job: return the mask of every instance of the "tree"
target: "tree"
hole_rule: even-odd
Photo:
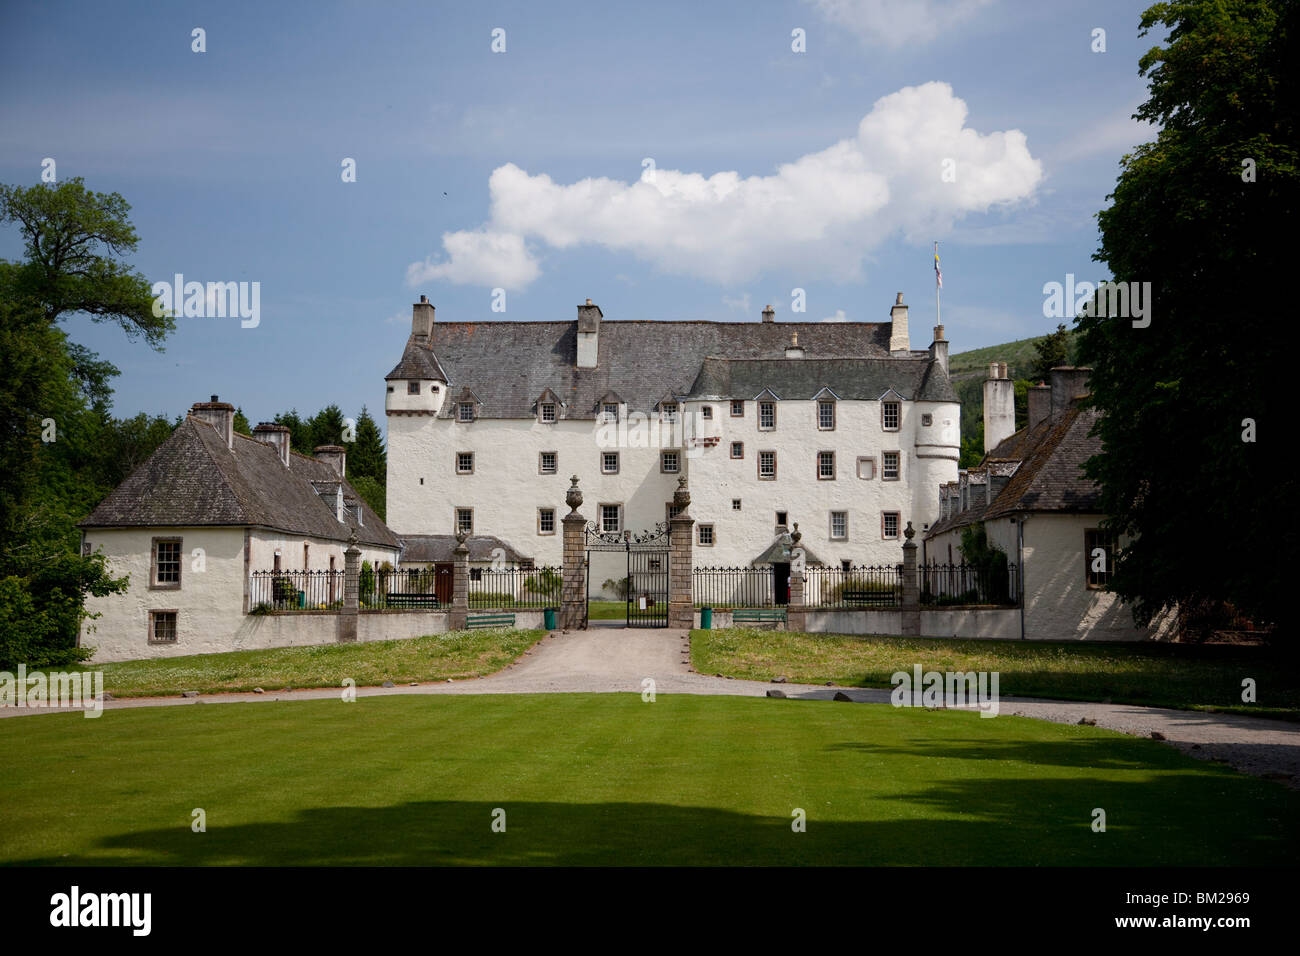
[[[382,485],[386,480],[386,452],[382,436],[377,424],[364,405],[356,422],[355,440],[348,448],[347,464],[349,477],[370,477]]]
[[[1297,87],[1286,79],[1296,62],[1300,4],[1275,0],[1184,0],[1153,5],[1142,15],[1140,36],[1157,27],[1169,28],[1167,45],[1154,47],[1140,59],[1140,74],[1149,78],[1149,97],[1134,116],[1160,127],[1156,139],[1123,157],[1109,207],[1098,213],[1101,243],[1095,256],[1119,282],[1150,283],[1146,319],[1112,313],[1109,298],[1097,297],[1093,308],[1077,320],[1081,358],[1092,367],[1092,402],[1102,413],[1097,429],[1104,451],[1086,465],[1086,473],[1100,483],[1108,528],[1130,538],[1114,565],[1110,586],[1133,605],[1136,622],[1146,624],[1163,608],[1219,600],[1280,627],[1292,614],[1288,559],[1296,553],[1296,522],[1284,518],[1297,496],[1296,470],[1280,455],[1294,431],[1291,404],[1286,401],[1290,337],[1277,341],[1277,323],[1291,313],[1282,291],[1294,257],[1292,245],[1277,238],[1291,234],[1300,205]],[[1280,561],[1243,557],[1261,546]]]
[[[75,645],[88,594],[101,596],[125,590],[128,578],[112,578],[101,555],[82,556],[76,524],[134,461],[169,433],[167,425],[143,417],[119,424],[108,413],[115,367],[69,339],[59,320],[78,312],[119,324],[131,338],[142,336],[156,349],[174,325],[170,316],[154,316],[149,284],[119,257],[135,249],[137,239],[121,195],[90,193],[76,178],[57,186],[0,186],[0,224],[17,224],[24,241],[25,258],[18,262],[0,261],[0,669],[10,669],[20,662],[36,667],[69,663],[86,655]]]
[[[119,194],[90,193],[79,176],[54,185],[44,183],[28,188],[0,184],[0,223],[18,223],[25,245],[25,258],[16,268],[10,293],[17,299],[36,303],[48,324],[67,313],[87,313],[96,321],[115,321],[133,338],[142,335],[151,346],[159,350],[166,335],[175,328],[172,316],[155,314],[153,293],[146,279],[118,258],[135,250],[139,240],[128,216],[130,207]]]
[[[321,410],[307,422],[307,428],[311,443],[310,447],[302,450],[304,454],[312,454],[315,447],[323,445],[342,445],[344,430],[346,426],[345,418],[339,406],[331,404]]]
[[[1044,337],[1034,344],[1036,357],[1032,372],[1033,384],[1050,381],[1050,370],[1055,367],[1069,364],[1069,350],[1070,332],[1063,323],[1058,323],[1056,331]]]
[[[236,433],[252,437],[251,424],[240,406],[235,411],[233,423],[233,428]]]

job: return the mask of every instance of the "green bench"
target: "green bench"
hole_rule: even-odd
[[[419,608],[436,609],[440,607],[437,597],[431,594],[417,593],[394,592],[386,595],[385,602],[388,607],[403,608]]]
[[[739,608],[732,611],[732,623],[737,625],[742,624],[786,624],[787,620],[786,610],[782,608]]]
[[[852,606],[892,606],[896,601],[894,591],[846,590],[842,594],[843,603]]]
[[[467,629],[515,627],[515,614],[510,612],[496,613],[472,614],[467,615],[466,625]]]

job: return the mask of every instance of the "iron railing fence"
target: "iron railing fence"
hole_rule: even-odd
[[[988,567],[978,567],[965,564],[950,564],[930,563],[917,566],[920,604],[935,606],[982,605],[1018,605],[1020,592],[1017,566],[1013,563]]]
[[[468,608],[473,609],[533,609],[560,608],[563,573],[562,568],[550,566],[516,566],[500,568],[470,568],[468,587]]]
[[[359,578],[359,606],[364,609],[437,609],[450,603],[452,595],[453,575],[451,568],[368,568],[363,563]]]
[[[890,566],[829,567],[823,566],[808,567],[805,571],[805,606],[812,608],[891,608],[900,606],[902,602],[903,578],[902,565]]]
[[[773,569],[769,566],[753,567],[705,567],[693,569],[692,586],[694,606],[719,609],[772,607],[778,604]]]
[[[321,610],[342,607],[345,576],[343,570],[295,571],[270,571],[251,571],[249,589],[249,605],[251,609],[274,610]]]

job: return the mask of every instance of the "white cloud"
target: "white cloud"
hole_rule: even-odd
[[[849,321],[844,310],[839,308],[834,315],[823,318],[819,321],[831,323],[843,323]]]
[[[539,262],[529,253],[522,235],[486,230],[446,232],[441,238],[448,259],[436,263],[428,261],[413,263],[407,269],[408,284],[414,285],[427,280],[446,279],[454,283],[518,289],[525,287],[540,275]]]
[[[545,174],[532,175],[510,162],[494,170],[489,179],[490,221],[480,229],[443,234],[444,259],[412,264],[407,273],[411,282],[442,278],[453,282],[520,287],[540,275],[540,266],[525,239],[560,250],[588,244],[630,254],[666,272],[735,285],[773,267],[817,279],[859,280],[863,257],[894,235],[913,242],[942,238],[961,217],[1029,200],[1043,177],[1041,163],[1028,152],[1025,135],[1018,130],[982,134],[965,126],[968,109],[946,83],[932,82],[882,97],[860,123],[856,135],[781,165],[773,175],[742,177],[734,170],[703,174],[659,168],[652,182],[589,178],[569,185],[558,184]],[[955,181],[944,181],[944,160],[954,160]]]
[[[982,8],[990,4],[993,0],[804,0],[831,24],[850,31],[867,44],[899,47],[929,42],[942,32],[953,30]]]

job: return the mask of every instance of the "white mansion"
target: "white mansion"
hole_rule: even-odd
[[[797,522],[811,563],[897,564],[907,521],[920,531],[939,518],[938,487],[958,479],[960,406],[948,376],[948,344],[939,325],[927,350],[911,349],[907,309],[900,292],[887,323],[776,322],[769,306],[759,322],[607,321],[596,304],[579,305],[576,321],[435,322],[435,309],[423,295],[414,306],[412,330],[398,365],[386,376],[388,428],[387,520],[401,536],[461,532],[498,537],[539,564],[561,564],[561,522],[569,476],[578,476],[585,499],[583,513],[606,530],[639,532],[666,520],[679,476],[689,476],[697,565],[760,564],[777,536]]]

